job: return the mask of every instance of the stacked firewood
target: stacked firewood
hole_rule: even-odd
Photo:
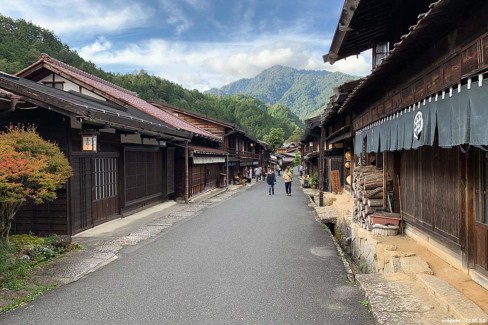
[[[378,210],[383,208],[384,201],[383,197],[384,193],[383,182],[383,171],[373,166],[359,166],[354,169],[352,177],[353,181],[354,212],[353,216],[354,220],[360,223],[365,229],[370,225],[369,216]]]

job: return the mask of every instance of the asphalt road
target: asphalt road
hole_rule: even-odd
[[[315,220],[307,199],[295,181],[291,196],[286,196],[283,181],[279,178],[274,197],[269,195],[264,181],[247,190],[204,210],[200,213],[179,223],[144,243],[123,249],[116,261],[78,281],[55,290],[37,299],[26,307],[0,316],[0,324],[299,324],[374,324],[373,317],[361,303],[365,299],[359,288],[347,281],[344,267],[332,240]]]

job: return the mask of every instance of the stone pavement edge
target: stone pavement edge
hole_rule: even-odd
[[[445,281],[435,276],[425,261],[417,256],[413,256],[407,252],[391,251],[391,257],[397,266],[391,266],[389,270],[385,269],[385,273],[375,273],[363,274],[352,272],[347,259],[343,257],[346,270],[359,284],[364,291],[370,308],[378,324],[406,325],[421,324],[488,324],[488,314],[454,287]],[[341,216],[341,211],[347,211],[350,207],[341,206],[341,202],[335,202],[336,195],[329,193],[324,193],[325,207],[318,207],[318,191],[303,188],[304,193],[309,197],[309,205],[314,208],[317,221],[321,223],[335,223]],[[345,256],[334,235],[329,233],[336,243],[341,256]]]

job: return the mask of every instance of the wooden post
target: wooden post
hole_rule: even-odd
[[[189,199],[189,152],[188,141],[186,141],[185,144],[185,195],[184,200],[185,198],[185,203],[188,203]]]
[[[324,206],[324,192],[323,194],[324,188],[324,155],[325,133],[325,129],[322,123],[320,126],[321,133],[320,131],[319,153],[319,163],[318,161],[319,174],[318,179],[319,177],[319,206],[322,207]]]
[[[229,177],[229,155],[227,152],[226,157],[226,178],[225,182],[226,182],[225,188],[228,189]]]

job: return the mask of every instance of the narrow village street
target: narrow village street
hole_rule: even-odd
[[[158,235],[135,246],[127,246],[119,252],[117,260],[77,281],[55,290],[36,300],[28,306],[0,316],[0,323],[5,324],[373,324],[374,320],[364,303],[364,295],[359,288],[348,281],[342,261],[331,238],[316,220],[297,180],[294,184],[291,197],[285,194],[283,180],[279,177],[274,195],[268,195],[267,183],[261,182],[224,200],[214,200],[213,204],[167,228]]]
[[[387,325],[488,324],[488,60],[488,0],[437,0],[227,1],[111,1],[38,2],[6,1],[0,13],[0,244],[0,324],[318,324]],[[274,194],[267,190],[277,180]]]

